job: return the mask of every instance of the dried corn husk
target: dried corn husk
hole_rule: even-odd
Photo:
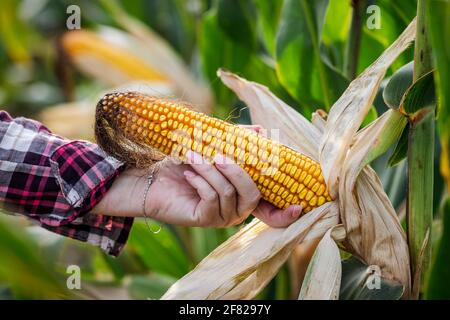
[[[336,225],[338,220],[338,211],[335,203],[328,203],[310,212],[287,228],[271,228],[256,219],[239,231],[216,249],[190,273],[181,279],[169,289],[162,299],[250,299],[259,292],[275,274],[281,265],[285,262],[294,246],[301,241],[320,237],[332,226]]]
[[[217,248],[192,271],[172,286],[163,299],[194,299],[253,298],[273,276],[299,242],[323,237],[324,233],[337,224],[337,207],[347,234],[348,249],[369,264],[376,264],[381,268],[383,276],[399,280],[405,288],[406,296],[409,291],[410,282],[409,259],[405,237],[398,220],[375,172],[365,164],[381,153],[385,145],[381,139],[385,139],[387,133],[396,135],[404,124],[396,118],[396,114],[390,111],[376,120],[368,128],[357,132],[372,103],[378,88],[387,68],[414,38],[415,24],[414,20],[395,43],[359,77],[354,81],[332,108],[326,124],[316,116],[314,125],[273,95],[266,87],[245,80],[229,72],[219,71],[218,75],[249,107],[253,122],[267,128],[280,129],[280,142],[321,161],[330,189],[336,197],[334,201],[312,211],[285,229],[273,229],[254,221]],[[335,271],[328,283],[322,283],[322,297],[335,297],[339,272]],[[311,278],[319,278],[321,269],[312,268]],[[317,141],[322,141],[321,148],[317,147]]]
[[[299,297],[302,300],[336,300],[339,296],[342,269],[339,249],[335,241],[342,241],[345,237],[345,229],[341,224],[328,230],[320,242],[308,267]]]

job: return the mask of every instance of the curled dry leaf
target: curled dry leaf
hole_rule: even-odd
[[[339,99],[335,103],[330,110],[321,145],[319,158],[329,190],[333,196],[338,194],[338,182],[340,174],[340,169],[344,161],[353,138],[360,127],[371,106],[383,78],[388,68],[395,60],[410,44],[414,39],[416,26],[416,22],[414,19],[411,23],[394,43],[370,66],[359,76],[351,82],[349,86]]]
[[[409,254],[405,235],[394,208],[383,189],[381,182],[376,174],[369,166],[363,167],[367,156],[379,139],[387,130],[391,113],[398,113],[392,110],[386,113],[358,135],[349,151],[340,176],[339,197],[341,219],[347,231],[346,248],[351,252],[359,257],[368,264],[380,266],[383,277],[400,281],[405,286],[405,294],[409,292],[410,283]]]
[[[342,269],[339,249],[335,241],[343,240],[345,237],[345,229],[341,224],[328,230],[317,247],[309,265],[302,286],[299,296],[299,300],[337,300],[339,296]]]

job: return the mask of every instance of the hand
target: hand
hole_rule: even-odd
[[[157,220],[178,225],[208,227],[223,227],[242,223],[252,212],[263,221],[274,227],[285,227],[297,219],[301,212],[301,207],[295,206],[286,210],[281,210],[264,201],[260,202],[261,195],[255,184],[244,170],[230,160],[215,159],[216,165],[209,164],[198,154],[190,152],[188,156],[188,164],[176,164],[172,162],[165,164],[161,170],[157,173],[155,181],[150,188],[147,201],[148,215]]]
[[[240,167],[229,159],[218,158],[215,165],[209,164],[198,154],[190,152],[187,164],[178,164],[167,158],[155,175],[154,181],[149,189],[146,199],[145,207],[146,215],[156,220],[177,225],[204,227],[223,227],[241,223],[252,213],[258,218],[272,227],[285,227],[292,223],[300,216],[302,209],[300,205],[292,206],[284,210],[280,209],[261,199],[261,195],[255,184],[248,174]],[[142,205],[143,194],[146,188],[146,181],[148,170],[131,169],[124,172],[116,180],[111,188],[99,204],[94,208],[93,212],[121,216],[144,216]]]

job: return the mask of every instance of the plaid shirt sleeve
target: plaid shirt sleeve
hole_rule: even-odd
[[[100,201],[112,184],[114,180],[123,169],[123,164],[106,154],[95,144],[85,141],[70,141],[53,134],[39,122],[24,118],[13,118],[6,112],[0,110],[0,201],[8,212],[26,215],[48,230],[65,236],[97,245],[109,254],[117,256],[126,243],[134,218],[115,217],[90,213],[91,209]]]

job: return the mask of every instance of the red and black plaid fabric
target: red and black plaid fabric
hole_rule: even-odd
[[[102,198],[123,168],[123,164],[106,154],[96,145],[86,141],[69,141],[53,134],[39,122],[21,117],[13,119],[7,112],[0,111],[0,201],[6,211],[25,215],[49,230],[62,235],[97,245],[111,255],[118,255],[126,242],[133,222],[133,218],[115,217],[90,213],[90,211]]]

